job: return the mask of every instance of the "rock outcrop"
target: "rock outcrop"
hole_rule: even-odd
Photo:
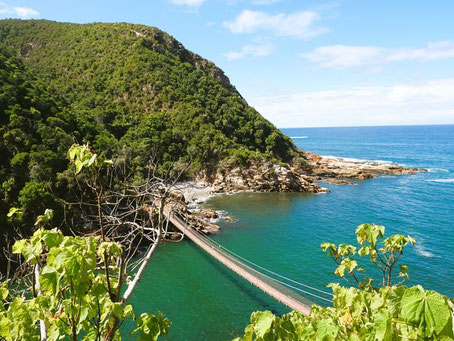
[[[418,172],[427,172],[427,169],[407,168],[394,163],[389,163],[372,162],[357,160],[349,160],[341,158],[330,158],[322,157],[316,154],[307,152],[306,155],[311,166],[311,175],[318,180],[324,180],[335,183],[345,184],[344,180],[338,180],[341,179],[357,179],[361,180],[368,179],[387,174],[395,175],[404,174],[414,174]]]
[[[198,180],[203,180],[212,184],[214,193],[238,192],[242,191],[267,192],[307,192],[312,193],[329,192],[329,190],[318,185],[315,181],[313,177],[305,175],[302,171],[292,167],[287,164],[274,164],[269,162],[257,163],[251,164],[248,168],[243,167],[227,168],[219,170],[215,175],[210,177],[206,174],[202,174]]]

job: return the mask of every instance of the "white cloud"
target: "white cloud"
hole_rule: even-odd
[[[206,0],[169,0],[172,4],[179,5],[185,5],[189,7],[197,8],[201,6]]]
[[[312,52],[301,55],[313,63],[317,63],[324,67],[341,69],[356,66],[361,66],[367,64],[372,64],[380,59],[378,58],[382,53],[383,49],[371,46],[357,46],[335,45],[331,46],[323,46],[317,48]]]
[[[17,15],[18,16],[23,19],[34,18],[35,16],[35,18],[39,16],[39,12],[31,8],[23,7],[14,7],[13,9]]]
[[[234,60],[241,59],[247,56],[263,56],[268,55],[272,52],[273,48],[273,45],[269,44],[264,44],[260,45],[244,45],[240,52],[235,52],[231,51],[226,53],[225,56],[226,56],[228,60]]]
[[[359,87],[348,90],[337,90],[310,92],[280,96],[272,96],[252,98],[247,99],[259,112],[279,127],[341,126],[379,125],[418,124],[435,124],[454,123],[454,78],[432,80],[417,84],[398,84],[391,86],[379,86]]]
[[[22,19],[26,19],[35,18],[39,17],[39,12],[31,8],[23,7],[13,7],[5,3],[1,2],[0,3],[0,15],[3,16],[18,17]]]
[[[253,33],[259,31],[270,31],[279,36],[289,36],[304,39],[319,35],[326,32],[327,28],[313,28],[313,23],[320,18],[319,14],[313,11],[305,11],[288,14],[281,13],[273,15],[260,11],[245,10],[236,17],[234,21],[228,22],[224,22],[223,26],[227,28],[234,34],[249,33]]]
[[[370,46],[358,46],[338,45],[322,46],[309,53],[302,54],[301,56],[312,62],[327,68],[343,69],[345,68],[363,66],[378,66],[382,64],[394,62],[415,60],[424,62],[425,61],[449,58],[454,57],[454,42],[444,41],[440,42],[430,43],[424,48],[401,48],[395,49]]]
[[[252,4],[257,5],[268,5],[272,4],[283,1],[281,0],[253,0],[252,3]]]

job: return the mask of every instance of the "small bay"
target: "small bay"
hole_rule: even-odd
[[[410,246],[403,257],[403,263],[409,265],[411,279],[406,285],[422,284],[426,288],[435,290],[454,298],[454,260],[451,256],[454,240],[454,125],[441,126],[424,126],[282,129],[300,148],[320,154],[382,162],[395,162],[405,166],[427,168],[430,172],[411,175],[385,176],[348,185],[321,184],[332,191],[326,194],[286,193],[247,193],[214,196],[205,203],[205,207],[223,211],[223,215],[233,217],[234,223],[219,219],[222,230],[213,237],[218,242],[244,257],[271,270],[324,290],[329,282],[337,281],[346,284],[334,276],[334,263],[319,249],[322,241],[355,243],[355,227],[361,223],[372,222],[385,225],[387,235],[394,233],[411,234],[416,240],[415,248]],[[252,311],[268,309],[279,315],[289,310],[225,268],[190,242],[184,241],[177,244],[168,243],[160,247],[131,302],[137,311],[162,311],[172,322],[170,340],[227,340],[242,333]],[[321,304],[316,297],[312,300]]]

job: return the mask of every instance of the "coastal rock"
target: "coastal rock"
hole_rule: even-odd
[[[341,179],[331,178],[327,178],[326,181],[330,183],[341,185],[351,185],[355,184],[353,182]]]
[[[427,169],[407,168],[394,163],[387,163],[373,162],[331,157],[333,158],[323,157],[313,153],[305,152],[311,166],[311,175],[312,175],[319,179],[324,179],[329,182],[336,183],[333,179],[355,179],[364,180],[387,174],[393,175],[408,174],[414,174],[418,172],[426,172]]]
[[[199,215],[207,219],[215,219],[219,217],[217,212],[215,210],[209,209],[203,209],[199,211],[198,214]]]
[[[215,179],[212,184],[214,188],[214,192],[219,193],[247,191],[264,192],[304,192],[317,193],[330,191],[325,188],[320,187],[315,181],[313,177],[308,177],[301,171],[287,164],[275,164],[268,162],[256,162],[245,168],[236,167],[232,168],[226,168],[218,171],[216,175],[204,178],[207,182],[209,177]]]
[[[353,183],[347,179],[367,180],[385,174],[395,175],[400,174],[411,174],[428,171],[424,169],[408,168],[392,163],[371,162],[359,160],[338,158],[334,157],[329,158],[308,152],[301,152],[301,159],[292,165],[283,163],[278,164],[267,161],[254,161],[247,167],[229,167],[219,168],[216,173],[202,172],[198,174],[197,181],[202,181],[210,186],[212,193],[231,193],[244,191],[265,192],[297,192],[320,193],[329,192],[329,189],[321,187],[317,182],[321,180],[331,183],[345,185]]]

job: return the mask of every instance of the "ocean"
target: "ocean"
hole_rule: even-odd
[[[401,263],[410,266],[410,279],[406,285],[420,284],[454,298],[454,260],[452,251],[454,244],[454,125],[435,126],[408,126],[329,128],[302,128],[282,129],[300,148],[324,155],[382,162],[395,162],[405,166],[426,168],[429,172],[410,175],[384,176],[347,185],[321,184],[332,192],[324,194],[290,193],[247,193],[214,196],[204,203],[205,207],[223,211],[222,215],[233,217],[234,223],[219,219],[222,230],[213,237],[216,241],[244,257],[271,270],[317,288],[324,289],[329,282],[348,283],[334,275],[335,263],[320,250],[320,243],[327,241],[335,243],[355,243],[355,227],[362,223],[370,222],[385,225],[387,235],[395,233],[408,234],[416,238],[416,245],[407,247]],[[160,246],[131,301],[137,313],[144,311],[161,312],[172,321],[170,340],[228,340],[240,335],[248,323],[251,312],[258,310],[270,310],[277,314],[287,313],[288,309],[225,268],[188,240],[177,244],[169,243]],[[316,303],[324,304],[316,298],[309,297]]]

